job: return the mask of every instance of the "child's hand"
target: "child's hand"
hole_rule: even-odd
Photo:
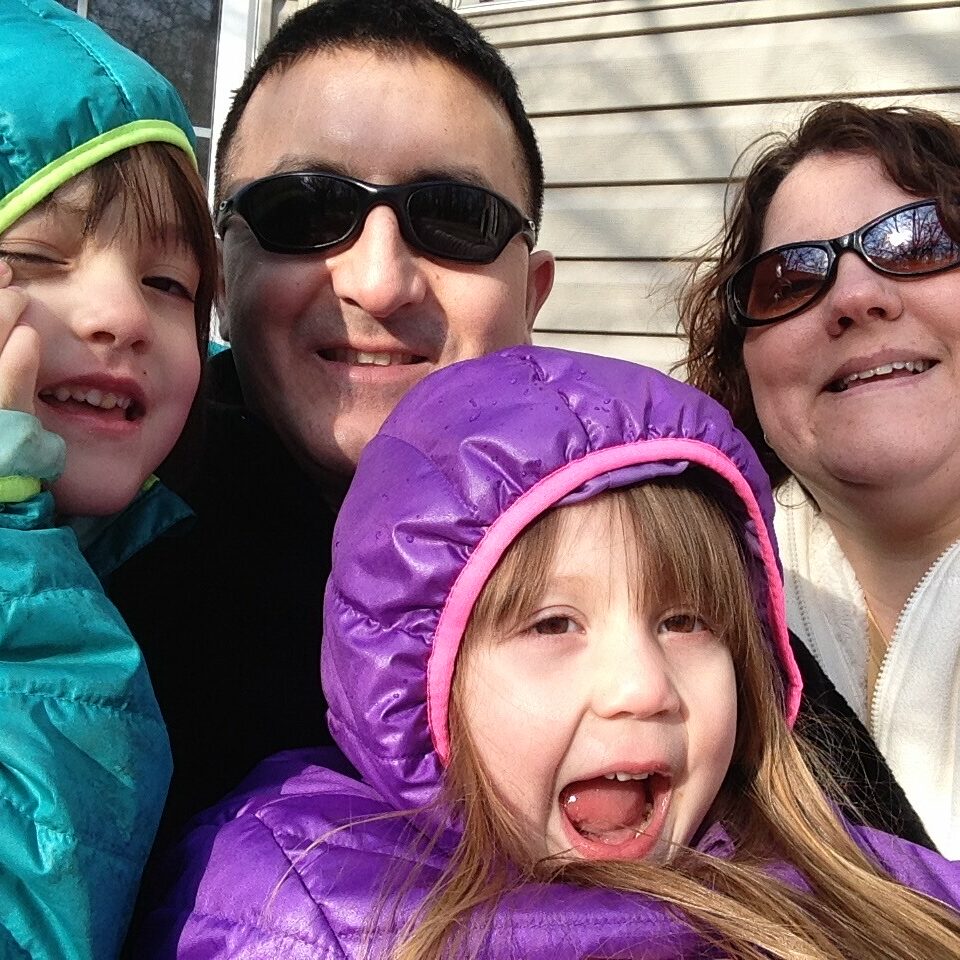
[[[35,392],[40,360],[40,341],[35,330],[19,322],[27,303],[27,295],[17,287],[9,287],[14,275],[8,263],[0,261],[0,409],[15,410],[31,414],[35,414]]]

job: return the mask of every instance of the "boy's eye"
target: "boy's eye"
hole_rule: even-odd
[[[559,635],[575,631],[577,628],[575,622],[568,616],[557,615],[544,618],[536,622],[533,626],[534,632],[540,635]]]
[[[706,631],[710,629],[706,622],[697,614],[689,612],[672,614],[661,621],[659,625],[659,633],[694,633]]]
[[[14,266],[18,264],[26,266],[35,265],[37,266],[62,264],[64,261],[55,257],[34,252],[0,249],[0,258]]]
[[[145,276],[142,281],[144,285],[176,296],[181,297],[193,302],[194,298],[194,294],[182,283],[170,277],[160,276]]]

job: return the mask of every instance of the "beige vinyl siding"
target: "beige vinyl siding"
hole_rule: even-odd
[[[843,95],[872,104],[918,104],[960,118],[960,3],[850,0],[697,0],[693,2],[640,2],[636,0],[570,0],[556,3],[499,1],[455,4],[502,52],[515,71],[543,150],[548,189],[541,244],[558,255],[557,285],[536,324],[536,341],[624,357],[665,368],[682,354],[671,297],[690,253],[719,229],[726,182],[736,157],[755,138],[773,129],[790,129],[815,102]]]

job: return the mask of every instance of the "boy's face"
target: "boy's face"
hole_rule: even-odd
[[[52,486],[59,512],[72,515],[106,515],[124,507],[167,454],[183,428],[199,383],[200,367],[193,303],[199,280],[199,267],[189,247],[178,239],[173,226],[161,240],[139,239],[136,227],[121,221],[121,201],[113,201],[96,229],[83,236],[84,221],[93,190],[88,179],[81,177],[58,190],[49,200],[20,219],[0,237],[0,255],[13,267],[13,283],[29,297],[20,321],[37,330],[40,342],[40,364],[34,397],[35,412],[45,428],[63,437],[67,446],[65,474]]]
[[[643,569],[636,570],[635,554],[608,507],[589,504],[565,508],[560,540],[542,597],[518,628],[475,636],[460,668],[469,670],[462,707],[465,723],[495,790],[525,825],[532,859],[563,853],[588,859],[669,859],[673,845],[689,844],[715,799],[732,759],[737,723],[736,679],[730,651],[696,612],[680,603],[665,609],[641,608]]]

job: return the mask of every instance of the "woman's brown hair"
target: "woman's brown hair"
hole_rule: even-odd
[[[729,646],[738,681],[738,728],[733,762],[704,826],[720,822],[734,843],[734,854],[726,861],[681,847],[666,865],[636,861],[586,861],[561,855],[535,860],[526,851],[525,824],[495,788],[465,723],[461,706],[473,646],[492,628],[510,628],[546,581],[559,537],[563,509],[546,514],[509,548],[480,595],[461,648],[451,698],[451,762],[445,777],[445,800],[464,827],[460,844],[421,909],[405,923],[391,960],[434,960],[475,956],[503,895],[526,883],[560,882],[641,894],[666,904],[732,960],[933,960],[960,955],[960,915],[892,880],[855,845],[821,790],[785,720],[779,673],[756,613],[755,600],[735,527],[706,485],[692,486],[687,476],[601,494],[589,504],[605,504],[637,546],[636,559],[644,573],[640,602],[681,602],[698,610]],[[806,891],[776,878],[776,864],[794,867],[809,887]]]
[[[788,477],[790,472],[767,443],[755,410],[751,390],[742,359],[743,331],[732,323],[725,296],[726,284],[739,268],[760,251],[765,218],[775,192],[789,172],[809,155],[834,153],[863,155],[876,158],[891,181],[910,194],[939,201],[952,236],[960,238],[960,126],[931,111],[907,107],[870,108],[841,101],[825,103],[810,112],[791,135],[772,134],[759,140],[738,160],[738,168],[747,154],[765,145],[738,187],[728,194],[723,232],[703,252],[694,265],[679,301],[680,322],[689,340],[685,362],[689,381],[722,403],[756,449],[775,487]]]

